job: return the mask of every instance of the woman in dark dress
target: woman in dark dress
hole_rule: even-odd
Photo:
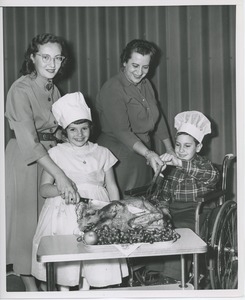
[[[159,110],[152,85],[146,77],[149,71],[153,56],[156,54],[156,50],[150,42],[143,40],[132,40],[125,48],[121,55],[121,60],[122,68],[118,74],[108,80],[102,87],[97,97],[96,106],[98,111],[102,132],[98,139],[99,144],[110,149],[119,160],[115,168],[117,182],[122,196],[125,191],[137,187],[143,186],[149,183],[152,177],[151,167],[155,172],[163,164],[158,154],[151,150],[152,146],[151,139],[154,134],[162,141],[168,153],[173,153],[173,149],[171,144],[167,127],[163,116]]]

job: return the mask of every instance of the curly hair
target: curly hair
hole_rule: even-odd
[[[130,41],[123,50],[120,57],[121,61],[121,65],[128,62],[128,61],[131,57],[132,53],[135,52],[139,53],[143,55],[147,55],[150,54],[151,60],[156,55],[157,51],[156,47],[150,42],[145,40],[139,39],[135,39],[131,41]]]
[[[59,76],[61,76],[63,72],[63,70],[67,61],[67,46],[65,40],[62,38],[49,33],[43,33],[45,34],[40,34],[33,38],[26,51],[24,55],[24,59],[20,72],[23,75],[31,74],[32,73],[36,73],[35,65],[31,59],[31,54],[35,55],[39,50],[39,45],[44,45],[48,43],[56,43],[60,45],[62,50],[61,49],[61,54],[66,57],[65,58],[58,72]]]

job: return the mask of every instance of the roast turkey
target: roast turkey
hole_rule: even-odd
[[[125,231],[132,228],[141,227],[145,229],[153,229],[157,228],[161,229],[165,227],[171,225],[171,218],[168,213],[164,213],[164,211],[159,208],[155,206],[147,200],[139,198],[132,198],[125,200],[111,201],[110,203],[99,209],[93,206],[93,201],[86,203],[81,202],[76,205],[76,209],[77,219],[79,225],[79,229],[83,231],[89,226],[93,226],[94,229],[98,229],[106,225],[112,228],[120,229],[121,231]]]

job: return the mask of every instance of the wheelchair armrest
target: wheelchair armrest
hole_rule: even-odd
[[[203,197],[198,197],[196,198],[196,202],[201,203],[207,203],[219,198],[222,196],[223,196],[227,193],[226,192],[225,190],[221,190],[219,191],[213,191],[202,196]]]
[[[195,211],[195,231],[199,236],[200,232],[200,220],[199,215],[200,215],[204,204],[211,202],[215,200],[217,201],[226,194],[226,191],[224,190],[220,190],[218,191],[213,191],[204,195],[201,197],[196,198],[196,203],[197,205]]]

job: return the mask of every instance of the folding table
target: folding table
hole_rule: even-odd
[[[77,236],[71,235],[45,236],[41,239],[37,253],[37,260],[46,264],[47,286],[48,291],[55,290],[55,277],[54,264],[57,262],[65,262],[104,259],[127,258],[144,257],[161,256],[180,255],[181,271],[181,287],[185,289],[185,255],[189,254],[193,254],[194,260],[194,288],[198,290],[198,272],[197,255],[203,253],[207,252],[207,245],[198,235],[188,228],[180,228],[175,231],[180,234],[180,238],[173,242],[159,242],[151,244],[145,243],[140,244],[138,248],[128,255],[124,253],[114,245],[97,245],[89,246],[77,241]]]

